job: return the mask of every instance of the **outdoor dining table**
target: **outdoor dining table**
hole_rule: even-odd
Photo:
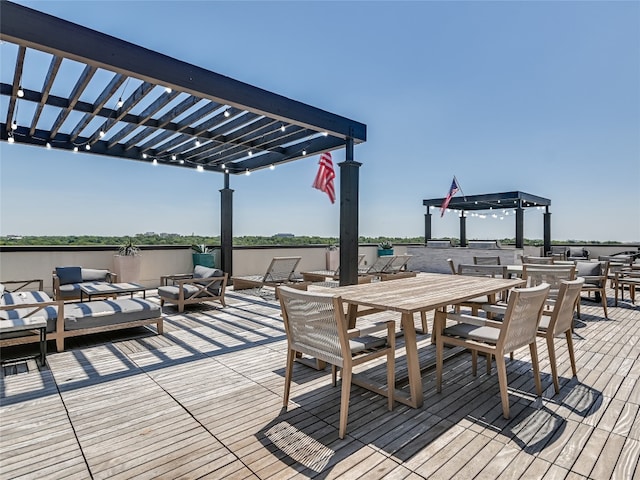
[[[382,311],[392,311],[401,313],[401,322],[404,333],[409,387],[409,396],[404,392],[398,392],[396,399],[400,402],[415,408],[420,408],[423,403],[423,391],[414,318],[414,314],[443,308],[472,298],[486,295],[494,299],[497,293],[526,283],[521,279],[509,279],[430,273],[422,273],[414,277],[388,281],[331,288],[325,287],[315,287],[314,291],[338,295],[348,305],[347,314],[350,328],[354,328],[358,317]]]

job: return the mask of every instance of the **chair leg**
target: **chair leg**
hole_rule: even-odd
[[[338,368],[337,366],[332,364],[331,366],[332,368],[332,385],[335,387],[337,384],[337,374]]]
[[[443,342],[441,334],[441,326],[439,320],[438,313],[436,313],[435,321],[432,336],[432,338],[435,334],[436,352],[436,388],[438,393],[440,393],[442,389],[442,379],[443,357]]]
[[[287,354],[287,361],[285,373],[285,386],[283,402],[283,407],[285,408],[287,407],[290,394],[291,383],[294,360],[296,353],[293,349],[288,349]]]
[[[531,355],[534,379],[538,396],[542,396],[542,388],[540,379],[539,362],[538,363],[537,346],[535,339],[529,346]]]
[[[395,351],[390,349],[387,355],[387,388],[388,390],[387,394],[388,398],[388,410],[392,412],[394,404],[395,386]]]
[[[557,369],[555,350],[554,339],[552,335],[548,334],[546,337],[547,346],[549,355],[549,358],[555,392],[557,395],[559,392],[559,385]]]
[[[486,356],[486,371],[487,375],[490,375],[491,374],[492,364],[492,355],[491,353],[487,353]]]
[[[574,352],[573,345],[572,337],[572,333],[569,329],[566,333],[565,331],[567,342],[567,346],[569,354],[571,366],[573,375],[577,377],[577,371]]]
[[[341,398],[340,417],[339,436],[342,440],[346,433],[346,428],[348,416],[348,411],[350,394],[352,373],[351,367],[345,368],[343,366],[342,373],[342,387]]]
[[[602,304],[604,312],[605,319],[608,319],[607,304],[607,298],[605,289],[603,288],[601,292],[601,296]]]
[[[509,402],[507,386],[507,382],[506,365],[503,353],[498,355],[496,355],[496,366],[498,374],[499,386],[500,390],[503,413],[504,418],[509,419]]]

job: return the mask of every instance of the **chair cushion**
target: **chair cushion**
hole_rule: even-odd
[[[65,331],[124,323],[137,320],[142,320],[160,317],[161,314],[159,305],[140,298],[120,298],[116,300],[95,301],[80,303],[74,303],[66,304],[64,312],[65,316]]]
[[[28,292],[8,292],[3,295],[3,304],[8,305],[34,304],[42,302],[50,302],[52,300],[47,293],[39,291],[30,291]],[[47,322],[47,332],[53,332],[55,329],[55,322],[57,318],[57,308],[53,306],[47,306],[33,315],[37,317],[44,317]],[[10,310],[0,310],[0,319],[16,319],[23,318],[30,313],[33,312],[33,308],[18,308]]]
[[[219,277],[224,275],[223,271],[218,269],[206,267],[201,265],[194,266],[194,278],[202,278]]]
[[[587,252],[582,248],[578,249],[569,249],[567,255],[569,257],[587,257]]]
[[[493,344],[497,343],[499,337],[500,331],[498,328],[487,326],[479,326],[462,323],[444,329],[443,334],[447,336],[461,337]]]
[[[162,286],[158,288],[158,294],[160,297],[169,298],[174,300],[178,300],[180,292],[179,286]],[[187,284],[183,286],[184,295],[184,299],[188,299],[194,295],[199,291],[198,287],[194,285]]]
[[[4,304],[4,300],[3,298],[6,287],[2,284],[0,284],[0,304]]]
[[[81,268],[82,282],[101,281],[105,281],[110,272],[108,270],[96,269],[89,269]]]
[[[365,350],[383,347],[386,345],[386,338],[380,338],[373,336],[362,336],[364,337],[359,337],[349,340],[350,349],[352,354],[355,354]]]
[[[77,266],[71,266],[67,267],[56,267],[56,274],[58,277],[61,285],[77,283],[81,283],[83,281],[82,276],[82,271],[81,267]]]

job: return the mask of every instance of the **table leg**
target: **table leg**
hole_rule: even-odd
[[[423,398],[422,381],[419,362],[416,334],[414,322],[412,314],[403,313],[401,318],[404,332],[406,356],[407,360],[408,376],[410,391],[410,405],[414,408],[420,408],[423,404]]]
[[[40,333],[40,359],[41,367],[45,367],[46,365],[46,326],[45,328],[41,328],[39,329]]]
[[[356,324],[357,312],[358,306],[355,304],[348,304],[347,314],[348,328],[351,329],[355,328]]]

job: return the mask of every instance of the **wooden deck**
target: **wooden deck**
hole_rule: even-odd
[[[589,300],[582,300],[582,320],[578,320],[574,338],[579,376],[571,379],[565,347],[558,347],[562,392],[554,396],[544,341],[539,343],[544,396],[537,400],[525,348],[508,364],[511,410],[511,420],[503,420],[496,373],[487,376],[481,362],[477,378],[471,375],[470,355],[462,351],[445,362],[443,394],[436,394],[433,368],[434,349],[428,336],[419,335],[425,404],[418,410],[397,403],[393,412],[387,412],[385,398],[353,386],[346,439],[338,439],[339,389],[331,386],[330,371],[319,372],[297,363],[288,411],[282,411],[286,340],[278,305],[273,300],[230,290],[227,309],[215,304],[189,307],[182,315],[172,306],[165,307],[165,336],[156,336],[144,327],[76,339],[66,352],[48,354],[49,369],[38,370],[33,361],[5,367],[0,383],[0,478],[67,478],[90,479],[148,478],[277,479],[299,478],[434,479],[566,479],[640,479],[640,308],[626,301],[613,308],[613,291],[609,295],[609,320],[602,319],[602,308]],[[400,336],[396,367],[400,387],[406,386],[406,365]],[[367,374],[384,376],[382,365],[370,369]],[[17,351],[4,349],[4,359]]]

